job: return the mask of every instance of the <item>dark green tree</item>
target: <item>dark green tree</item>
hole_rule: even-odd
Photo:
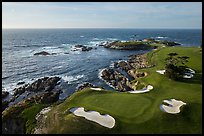
[[[186,67],[187,68],[188,67],[184,64],[187,62],[188,62],[189,57],[187,56],[178,56],[178,54],[176,53],[169,53],[167,58],[165,59],[166,63],[165,68],[166,70],[165,75],[170,78],[174,80],[179,80],[183,78],[183,76],[187,71]]]

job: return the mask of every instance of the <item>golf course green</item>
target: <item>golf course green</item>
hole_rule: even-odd
[[[177,46],[173,47],[162,47],[147,53],[148,61],[156,66],[139,70],[146,72],[148,75],[137,80],[143,82],[147,85],[152,85],[154,88],[148,92],[133,94],[126,92],[121,92],[106,90],[99,90],[99,91],[88,88],[82,90],[74,93],[63,102],[58,105],[53,106],[50,112],[47,113],[47,117],[44,121],[42,128],[42,133],[53,133],[57,134],[68,133],[121,133],[132,134],[130,133],[139,134],[177,134],[202,133],[202,53],[201,48],[195,47],[183,47]],[[172,80],[167,77],[156,72],[156,70],[162,70],[165,66],[165,58],[172,52],[176,53],[180,56],[188,56],[190,61],[186,63],[187,66],[195,71],[193,78],[180,81],[176,81]],[[74,115],[68,110],[74,107],[84,107],[86,111],[93,110],[103,114],[110,114],[116,121],[114,128],[106,128],[96,123]],[[181,107],[181,112],[176,114],[170,114],[165,112],[160,109],[163,100],[169,100],[172,99],[181,100],[187,104]]]

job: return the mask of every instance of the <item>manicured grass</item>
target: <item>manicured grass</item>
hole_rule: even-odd
[[[153,85],[154,89],[149,92],[140,94],[131,94],[124,92],[122,93],[104,90],[98,91],[87,89],[75,93],[64,101],[64,102],[54,107],[48,114],[46,122],[46,133],[131,133],[142,134],[147,133],[149,134],[154,133],[158,134],[163,133],[176,133],[180,134],[195,133],[202,133],[202,67],[202,53],[200,52],[200,48],[190,47],[164,47],[147,54],[151,63],[153,63],[157,66],[141,70],[148,73],[149,75],[139,80],[145,83]],[[167,57],[167,53],[175,52],[182,56],[186,56],[190,57],[189,61],[187,65],[198,73],[191,79],[180,82],[171,80],[163,75],[158,74],[155,70],[164,69],[165,61],[163,60]],[[104,114],[109,114],[115,118],[116,124],[114,128],[110,129],[101,126],[93,122],[87,120],[81,117],[77,117],[66,111],[73,107],[83,107],[87,110],[94,110]],[[172,99],[172,98],[180,100],[188,104],[181,108],[181,113],[174,115],[165,113],[159,109],[164,99]]]

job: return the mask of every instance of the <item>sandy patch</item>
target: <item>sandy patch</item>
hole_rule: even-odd
[[[148,92],[153,89],[153,86],[152,85],[148,85],[148,86],[140,90],[127,91],[130,93],[143,93]]]
[[[185,73],[183,76],[183,78],[191,78],[195,75],[192,74],[195,74],[195,71],[189,68],[185,68],[188,69],[190,72]],[[160,74],[164,74],[166,70],[157,70],[156,72]]]
[[[168,106],[163,104],[160,106],[160,109],[165,112],[172,114],[175,114],[180,112],[180,108],[182,105],[186,105],[187,104],[183,102],[178,100],[172,99],[168,100],[163,100],[163,102],[168,104]]]
[[[191,72],[189,73],[195,74],[195,71],[189,68],[185,68],[187,69]]]
[[[157,70],[156,72],[160,74],[164,74],[166,70]]]
[[[182,77],[185,78],[192,78],[193,76],[193,74],[189,73],[184,73],[186,74]]]
[[[99,91],[103,89],[100,88],[90,88],[90,89]]]
[[[195,71],[189,68],[185,68],[187,69],[191,72],[184,73],[186,74],[182,77],[185,78],[191,78],[195,75],[192,74],[195,74]]]
[[[72,113],[77,116],[84,117],[88,120],[95,122],[105,127],[109,128],[113,128],[115,124],[115,119],[111,116],[107,114],[103,115],[100,114],[100,113],[96,111],[89,111],[85,112],[83,107],[78,107],[80,108],[73,108],[68,111],[72,112]]]

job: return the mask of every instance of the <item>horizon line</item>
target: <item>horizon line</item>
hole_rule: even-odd
[[[89,27],[91,28],[85,27],[74,27],[68,28],[70,27],[63,27],[65,28],[61,27],[63,28],[1,28],[4,29],[203,29],[201,28],[124,28],[126,27],[122,28],[109,27],[105,28],[107,27],[99,27],[93,28]]]

